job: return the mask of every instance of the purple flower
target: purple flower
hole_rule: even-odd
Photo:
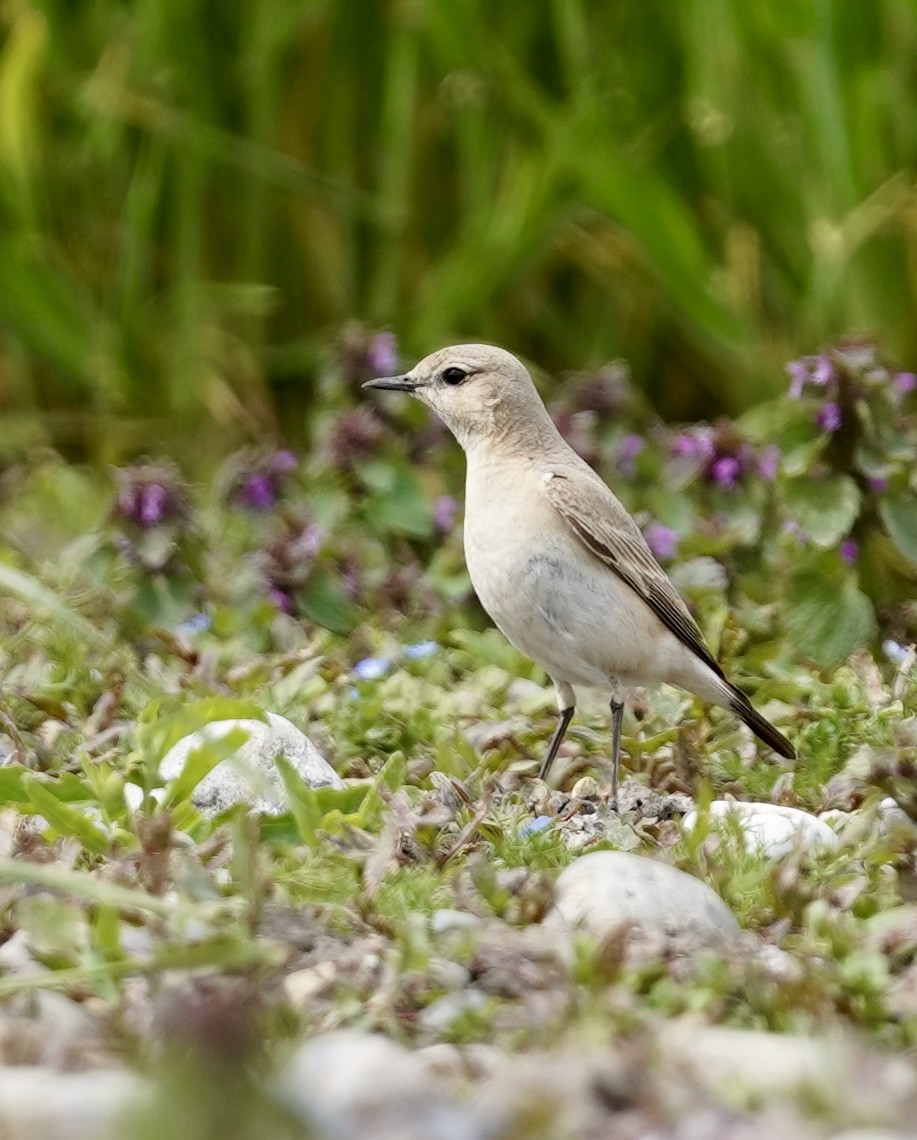
[[[786,370],[791,380],[789,394],[794,398],[800,398],[807,384],[811,383],[823,387],[835,380],[835,369],[833,363],[829,357],[825,355],[809,356],[787,363]]]
[[[383,331],[374,335],[369,344],[367,352],[367,360],[370,369],[374,376],[390,376],[398,371],[398,359],[396,339],[393,333],[389,331]]]
[[[332,428],[329,443],[331,459],[335,467],[346,470],[351,469],[357,463],[368,458],[375,450],[383,435],[382,421],[373,409],[365,405],[361,405],[340,414]]]
[[[282,449],[275,452],[271,459],[270,464],[272,471],[279,475],[284,475],[289,474],[297,468],[298,464],[297,458],[292,451],[286,449]]]
[[[897,392],[904,394],[909,393],[917,389],[917,374],[910,372],[899,372],[894,378],[894,386]]]
[[[157,483],[150,483],[139,489],[139,502],[136,514],[137,519],[141,526],[148,527],[153,527],[162,522],[166,514],[168,503],[168,495],[164,487]]]
[[[867,482],[869,489],[875,493],[881,493],[887,490],[888,486],[888,481],[885,477],[879,476],[872,476],[868,478]]]
[[[267,510],[274,506],[276,499],[276,490],[274,484],[269,475],[256,472],[246,476],[239,490],[239,500],[242,505],[252,510]]]
[[[833,364],[828,357],[821,355],[814,359],[811,369],[810,378],[812,383],[822,386],[827,385],[834,377],[835,373]]]
[[[619,469],[625,474],[629,476],[634,475],[636,458],[642,453],[646,445],[645,439],[640,435],[631,433],[626,435],[619,441],[616,458]]]
[[[791,381],[789,392],[792,398],[800,398],[803,392],[805,386],[809,378],[809,367],[805,360],[795,360],[790,362],[786,365],[786,369]]]
[[[856,562],[858,555],[858,545],[856,541],[848,538],[842,542],[840,549],[840,553],[843,560],[847,563],[852,565]]]
[[[730,489],[736,485],[742,473],[740,461],[735,456],[723,455],[716,459],[712,464],[710,470],[710,476],[714,482],[723,488]]]
[[[279,611],[287,615],[292,615],[294,610],[293,602],[289,594],[285,591],[278,588],[275,588],[269,591],[269,598]]]
[[[652,523],[645,531],[645,538],[650,549],[655,557],[662,560],[670,559],[675,555],[679,538],[677,532],[659,523]]]
[[[781,454],[779,447],[775,445],[769,445],[760,456],[758,462],[758,471],[762,479],[771,482],[776,478]]]
[[[435,526],[441,534],[448,534],[454,529],[458,505],[455,499],[448,495],[442,495],[437,498],[434,505],[433,514]]]
[[[293,557],[297,562],[310,561],[317,554],[321,546],[323,537],[321,529],[317,523],[312,522],[305,525],[299,534],[293,541],[290,548]]]
[[[822,406],[816,414],[815,419],[816,424],[824,431],[832,433],[838,430],[842,423],[842,413],[839,404],[833,401],[829,401]]]
[[[674,457],[709,462],[715,456],[715,447],[713,429],[704,425],[700,425],[685,430],[676,434],[672,439],[671,448]]]
[[[383,657],[370,657],[361,660],[353,667],[353,673],[359,680],[368,681],[373,681],[381,679],[389,669],[391,665],[390,659]]]

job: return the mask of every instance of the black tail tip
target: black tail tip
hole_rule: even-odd
[[[788,760],[795,760],[797,755],[795,749],[788,739],[753,707],[747,697],[740,690],[735,690],[732,705],[734,711],[752,731],[760,739],[779,755]]]

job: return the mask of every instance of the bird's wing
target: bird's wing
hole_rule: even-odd
[[[555,469],[544,482],[546,496],[570,530],[583,546],[616,574],[643,599],[670,631],[719,676],[724,677],[722,670],[707,646],[700,630],[679,594],[654,557],[638,527],[623,506],[594,473]]]

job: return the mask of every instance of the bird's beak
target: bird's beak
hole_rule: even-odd
[[[407,375],[403,376],[381,377],[369,380],[362,384],[362,388],[368,388],[397,391],[414,392],[418,386],[417,382]]]

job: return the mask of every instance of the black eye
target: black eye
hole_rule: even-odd
[[[468,377],[468,373],[464,368],[453,366],[444,370],[441,375],[442,381],[451,386],[456,386],[462,383]]]

